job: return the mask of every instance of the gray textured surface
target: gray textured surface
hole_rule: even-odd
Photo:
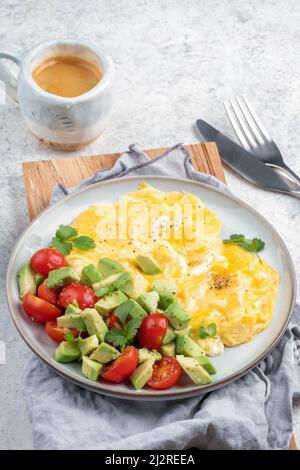
[[[51,37],[75,35],[98,42],[112,57],[116,65],[118,77],[115,108],[112,120],[103,136],[83,152],[88,154],[122,150],[135,140],[145,148],[171,145],[179,141],[190,143],[199,141],[192,124],[196,117],[202,117],[232,135],[222,105],[223,100],[241,91],[249,95],[283,152],[288,163],[300,174],[299,104],[300,100],[299,26],[300,4],[297,0],[269,0],[248,2],[244,0],[207,0],[173,1],[145,0],[130,2],[123,0],[90,1],[85,4],[78,0],[34,0],[25,2],[4,0],[0,4],[0,42],[8,41],[24,48]],[[0,206],[1,298],[4,299],[5,272],[9,254],[17,237],[27,224],[21,162],[27,160],[68,156],[45,148],[29,134],[15,105],[9,103],[0,105],[0,143],[1,163],[0,186],[1,202]],[[0,448],[31,448],[31,430],[24,409],[22,390],[22,373],[30,353],[16,332],[3,302],[0,321],[0,339],[5,339],[7,350],[7,366],[0,366]],[[227,180],[233,192],[266,216],[284,238],[292,254],[299,279],[300,267],[299,236],[297,230],[300,220],[299,201],[286,196],[258,190],[227,171]],[[300,400],[298,399],[294,415],[296,430],[300,442]]]

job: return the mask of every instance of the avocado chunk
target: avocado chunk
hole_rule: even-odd
[[[126,310],[131,317],[136,319],[140,319],[142,320],[146,315],[147,317],[147,313],[135,300],[131,299],[128,299],[117,307],[115,311],[116,315],[118,313],[119,309],[126,309]]]
[[[202,348],[194,341],[188,336],[186,335],[178,335],[176,339],[176,353],[179,354],[186,356],[193,357],[197,357],[205,354]]]
[[[113,287],[121,291],[127,295],[129,296],[133,296],[134,294],[134,285],[132,275],[128,272],[124,272],[119,275],[119,276],[113,283]]]
[[[105,364],[109,362],[118,358],[120,354],[120,352],[116,349],[110,345],[104,342],[102,342],[93,353],[92,352],[91,359],[92,359],[99,362],[103,364]]]
[[[104,287],[109,287],[113,286],[114,282],[123,274],[126,274],[124,273],[116,273],[101,280],[99,284],[99,287],[103,288]]]
[[[176,351],[176,346],[175,341],[173,341],[165,345],[162,345],[160,350],[163,356],[173,356],[174,358]]]
[[[76,299],[75,299],[72,304],[68,304],[68,305],[65,311],[65,315],[74,314],[80,314],[82,311],[79,307],[77,302]]]
[[[122,303],[126,301],[128,299],[126,295],[122,292],[118,290],[107,295],[102,298],[95,304],[95,308],[98,312],[100,314],[104,316],[108,316],[110,312]]]
[[[83,316],[80,314],[72,313],[70,314],[64,315],[57,318],[57,326],[61,328],[65,328],[72,329],[72,328],[76,329],[80,331],[87,331]]]
[[[19,293],[20,299],[24,299],[22,298],[28,293],[36,294],[36,287],[35,276],[30,266],[30,263],[28,262],[21,268],[17,274]]]
[[[191,315],[182,308],[178,303],[174,302],[169,305],[165,312],[165,313],[168,318],[170,322],[172,327],[179,330],[187,327],[189,322],[191,319]]]
[[[93,284],[98,282],[101,281],[102,277],[101,273],[97,270],[94,264],[89,264],[82,269],[80,282],[85,285],[89,286],[89,288]]]
[[[104,341],[105,336],[108,330],[107,326],[100,315],[99,314],[96,309],[90,308],[89,309],[85,309],[82,313],[87,330],[90,336],[91,335],[96,335],[101,342]]]
[[[213,364],[211,362],[207,357],[208,356],[200,355],[202,356],[195,357],[195,358],[200,365],[211,375],[216,373],[217,371]]]
[[[79,277],[74,270],[70,267],[63,267],[49,272],[48,277],[46,282],[49,289],[56,289],[65,285],[80,281]]]
[[[92,335],[78,342],[78,346],[82,355],[83,356],[87,356],[89,355],[98,347],[99,343],[98,339],[96,335]]]
[[[157,361],[161,359],[162,357],[162,356],[158,351],[154,350],[151,351],[146,348],[142,348],[138,350],[139,362],[140,364],[148,359],[154,359],[154,361]]]
[[[117,261],[104,257],[99,260],[98,265],[98,270],[104,278],[120,272],[123,272],[124,270],[123,266],[118,263]]]
[[[199,364],[195,358],[190,357],[186,357],[182,355],[176,355],[176,358],[180,365],[196,386],[197,385],[203,385],[211,383],[212,379],[208,372]]]
[[[165,335],[163,339],[162,344],[165,345],[169,343],[175,339],[176,337],[176,335],[174,331],[171,327],[168,327]]]
[[[126,301],[131,303],[132,308],[130,311],[130,315],[131,317],[136,319],[138,318],[142,320],[146,315],[147,317],[147,313],[139,303],[132,299],[129,299],[131,300]]]
[[[136,300],[146,312],[151,313],[155,312],[157,308],[158,302],[159,297],[157,292],[152,291],[142,295],[136,298]]]
[[[44,281],[45,277],[42,275],[38,273],[35,273],[34,276],[36,288],[38,288],[43,281]]]
[[[169,305],[175,301],[177,290],[176,284],[172,281],[166,280],[155,280],[153,284],[152,290],[155,291],[159,294],[159,298],[158,307],[163,310],[167,310],[166,309]]]
[[[130,377],[130,380],[135,389],[138,390],[142,389],[146,383],[151,377],[153,372],[153,366],[155,361],[153,358],[149,358],[137,367],[133,373]]]
[[[102,371],[103,367],[103,365],[97,362],[92,360],[89,358],[83,355],[82,360],[82,374],[88,379],[93,381],[97,381]]]
[[[161,269],[156,260],[150,255],[141,255],[141,254],[136,256],[136,261],[137,263],[145,274],[149,275],[153,275],[157,274],[161,272]]]
[[[100,289],[107,287],[111,287],[117,290],[121,291],[127,295],[132,296],[134,293],[134,288],[132,276],[129,272],[123,272],[114,274],[104,279],[98,285],[98,283],[93,286],[94,288],[96,287],[95,293],[96,295],[101,293]]]
[[[176,336],[181,335],[188,335],[188,336],[190,335],[192,330],[191,325],[189,325],[185,328],[180,330],[174,330],[174,331],[176,335]]]
[[[78,346],[76,342],[62,341],[56,349],[55,354],[55,360],[58,362],[64,363],[68,363],[76,361],[80,358],[81,354]]]

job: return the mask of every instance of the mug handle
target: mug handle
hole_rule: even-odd
[[[14,101],[18,104],[17,91],[17,80],[15,76],[6,68],[1,59],[7,59],[12,61],[20,66],[22,59],[22,54],[16,47],[7,45],[0,45],[0,79],[5,85],[5,89],[8,96]]]

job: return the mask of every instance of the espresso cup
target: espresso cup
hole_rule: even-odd
[[[11,60],[19,66],[20,70],[17,78],[10,72],[0,60],[0,79],[5,85],[6,93],[19,105],[22,115],[29,130],[44,143],[58,149],[73,150],[81,147],[96,139],[103,131],[111,114],[113,99],[114,65],[109,57],[89,42],[70,39],[58,39],[41,43],[28,51],[19,51],[13,46],[0,47],[0,59],[6,59]],[[44,61],[57,56],[69,56],[78,57],[92,63],[102,71],[102,78],[92,89],[78,96],[70,98],[55,95],[44,90],[34,81],[32,74],[33,70]]]

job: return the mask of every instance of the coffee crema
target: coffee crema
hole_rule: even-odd
[[[103,76],[101,69],[91,62],[76,56],[58,56],[49,58],[42,62],[33,70],[32,75],[34,80],[41,88],[47,92],[58,96],[70,98],[80,96],[93,88],[99,83]]]

